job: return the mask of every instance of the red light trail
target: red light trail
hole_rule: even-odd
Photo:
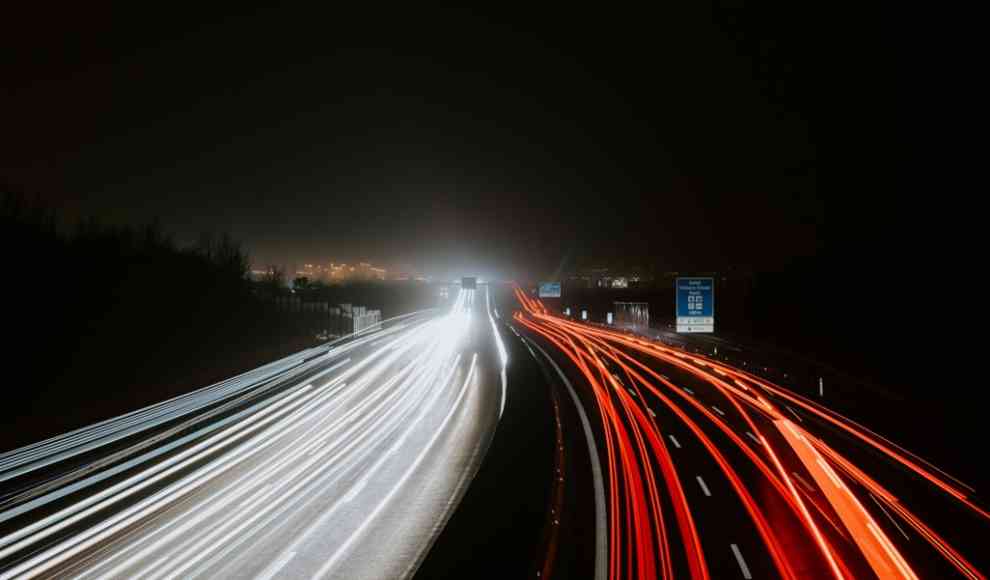
[[[784,578],[815,577],[858,578],[866,574],[881,578],[918,578],[917,573],[865,507],[856,491],[865,489],[890,518],[892,513],[927,542],[967,579],[987,578],[894,495],[808,428],[793,422],[778,406],[791,404],[861,442],[915,474],[986,523],[990,514],[971,500],[968,487],[928,463],[851,420],[789,390],[726,363],[630,335],[553,316],[540,301],[529,297],[517,287],[514,294],[524,310],[514,313],[516,323],[553,345],[586,380],[601,423],[607,464],[609,547],[609,578],[673,578],[679,560],[692,578],[708,578],[710,573],[700,531],[683,488],[689,478],[675,463],[661,431],[669,422],[678,422],[692,433],[725,478],[746,513],[777,574]],[[653,369],[649,363],[669,364],[714,388],[729,406],[703,405],[693,393]],[[769,489],[786,513],[770,510],[754,495],[757,489]],[[730,409],[745,424],[750,442],[738,433],[725,413]],[[647,405],[647,396],[659,401],[670,414],[660,417]],[[757,472],[765,485],[754,486],[739,469]],[[746,457],[748,464],[735,465],[727,451]],[[732,547],[746,578],[750,574],[736,546]],[[671,547],[679,540],[681,555]],[[801,530],[797,535],[784,530]]]

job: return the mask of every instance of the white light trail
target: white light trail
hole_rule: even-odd
[[[121,460],[17,502],[8,502],[0,521],[24,515],[49,503],[78,494],[83,497],[0,538],[0,558],[20,557],[0,578],[62,574],[81,578],[227,576],[248,574],[255,577],[290,575],[312,563],[305,550],[332,529],[345,534],[323,570],[340,565],[366,540],[384,512],[402,508],[394,499],[422,471],[443,433],[475,424],[477,416],[463,413],[469,393],[474,393],[480,370],[478,352],[467,363],[463,351],[469,340],[475,291],[462,289],[448,314],[432,318],[407,318],[403,324],[359,336],[340,346],[311,349],[206,389],[0,456],[0,474],[11,478],[150,429],[186,416],[187,428],[153,446],[125,448]],[[508,359],[486,295],[488,315],[502,364],[502,410],[505,403],[505,367]],[[124,476],[100,491],[90,491],[97,483]],[[277,553],[261,557],[266,546],[279,546]],[[287,522],[295,522],[286,537]]]

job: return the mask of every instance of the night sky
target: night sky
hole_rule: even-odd
[[[20,13],[3,23],[5,87],[0,97],[0,179],[16,190],[43,197],[70,217],[91,215],[112,223],[144,223],[157,218],[182,241],[206,231],[227,231],[245,243],[256,265],[323,259],[368,261],[444,275],[464,269],[507,275],[545,274],[564,264],[634,262],[663,268],[704,270],[736,265],[770,270],[824,250],[886,208],[884,173],[892,162],[894,66],[879,14],[860,13],[853,21],[789,3],[745,4],[648,12],[565,9],[547,13],[413,12],[273,11],[269,12],[123,13],[93,4],[73,11]],[[851,218],[849,208],[869,208]]]

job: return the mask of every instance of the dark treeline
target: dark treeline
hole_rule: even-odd
[[[181,248],[156,224],[139,227],[104,226],[92,220],[58,228],[54,211],[18,195],[6,194],[0,209],[0,244],[4,249],[4,291],[6,342],[4,429],[0,447],[6,448],[61,431],[199,386],[195,381],[213,379],[212,369],[237,369],[240,355],[249,361],[268,345],[248,339],[256,328],[272,326],[246,278],[247,256],[229,236],[205,236],[193,247]]]
[[[7,449],[173,396],[257,366],[316,342],[311,326],[299,316],[287,316],[271,307],[271,294],[288,291],[271,280],[254,283],[248,278],[249,256],[228,235],[204,235],[190,247],[181,247],[157,224],[135,227],[105,225],[89,219],[73,225],[59,224],[58,216],[48,206],[8,193],[0,199],[0,241],[4,254],[5,357],[3,428],[0,448]],[[396,298],[382,290],[362,301],[368,289],[350,288],[326,297],[381,308],[390,316],[415,308],[414,299]]]

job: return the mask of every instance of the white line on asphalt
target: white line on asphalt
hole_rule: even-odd
[[[905,538],[906,540],[910,541],[910,538],[896,521],[883,506],[873,495],[874,494],[869,494],[871,498],[878,506],[898,530]]]
[[[648,408],[647,409],[648,413],[652,416],[650,417],[656,418],[656,414],[655,413],[652,409]]]
[[[688,393],[692,395],[694,395],[694,392],[690,389],[686,387],[684,387],[683,390]]]
[[[752,433],[750,431],[746,431],[746,435],[750,437],[755,443],[760,444],[760,440]]]
[[[523,339],[528,348],[531,342],[554,369],[566,387],[578,412],[584,432],[592,461],[591,463],[595,496],[596,532],[596,550],[594,580],[604,580],[607,576],[607,552],[608,546],[604,484],[598,451],[587,415],[575,390],[558,365],[543,348],[527,339]]]
[[[677,449],[681,448],[681,446],[674,436],[672,435],[668,435],[668,436]]]
[[[711,495],[709,489],[705,483],[701,476],[696,476],[696,478],[702,490],[706,496],[710,497]]]
[[[494,320],[491,315],[490,291],[486,286],[486,308],[489,309],[488,315],[500,357],[501,363],[501,370],[500,374],[501,384],[501,395],[499,415],[499,420],[504,412],[507,394],[507,389],[506,368],[508,360],[508,355]]]
[[[737,545],[733,543],[730,547],[738,563],[742,573],[744,579],[753,579],[747,565]]]
[[[722,416],[725,416],[725,413],[715,405],[712,405],[711,408],[716,411],[716,412]]]
[[[791,413],[799,422],[803,422],[803,419],[790,407],[786,405],[785,406]]]
[[[792,472],[792,474],[804,487],[808,489],[809,492],[814,492],[814,488],[796,472]]]

